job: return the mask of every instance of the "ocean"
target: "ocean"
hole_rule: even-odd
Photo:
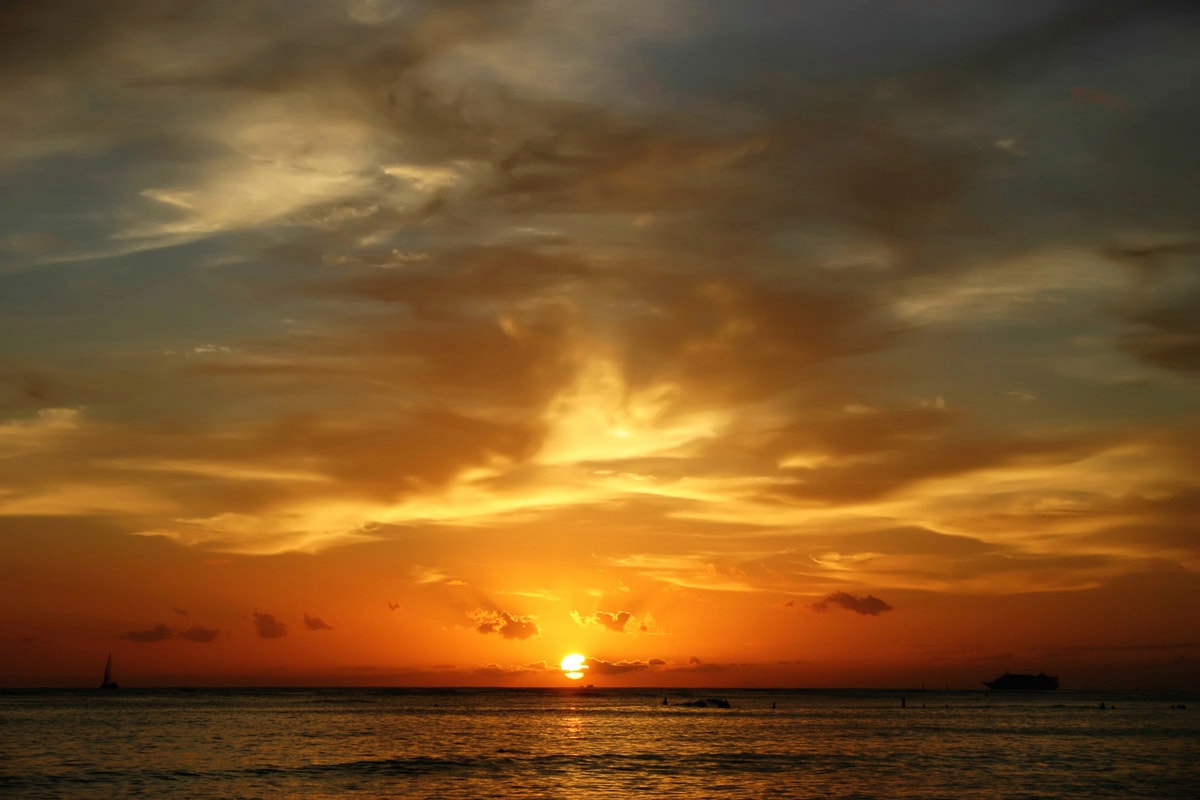
[[[0,690],[0,796],[16,798],[511,798],[721,797],[726,798],[1200,798],[1200,692],[1021,692],[548,689],[242,689],[142,690]],[[729,701],[729,708],[684,706],[711,697]]]

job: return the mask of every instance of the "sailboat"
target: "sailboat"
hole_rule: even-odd
[[[110,652],[107,659],[102,682],[100,686],[101,689],[116,689],[120,687],[116,682],[111,679],[111,675],[112,657]]]

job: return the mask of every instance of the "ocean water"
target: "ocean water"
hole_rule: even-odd
[[[852,691],[508,690],[278,689],[262,690],[117,690],[0,691],[0,796],[18,798],[567,798],[685,797],[769,798],[1200,798],[1200,693],[1029,693]],[[731,708],[694,708],[679,704],[709,697],[725,698]]]

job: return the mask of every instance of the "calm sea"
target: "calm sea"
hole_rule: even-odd
[[[841,691],[511,690],[122,690],[0,691],[0,796],[19,798],[564,798],[685,797],[762,798],[1200,798],[1200,693],[1032,693]],[[727,698],[731,708],[695,708],[679,704],[709,697]]]

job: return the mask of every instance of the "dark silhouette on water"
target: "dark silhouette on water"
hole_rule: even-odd
[[[681,702],[676,704],[677,706],[699,708],[720,708],[727,709],[732,707],[727,699],[719,698],[708,698],[698,700]]]
[[[1059,686],[1057,677],[1041,673],[1035,675],[1006,672],[1003,675],[990,681],[983,682],[989,689],[998,690],[1057,690]]]
[[[107,659],[102,682],[99,688],[104,689],[118,689],[120,685],[111,679],[111,675],[112,657],[110,652]]]

